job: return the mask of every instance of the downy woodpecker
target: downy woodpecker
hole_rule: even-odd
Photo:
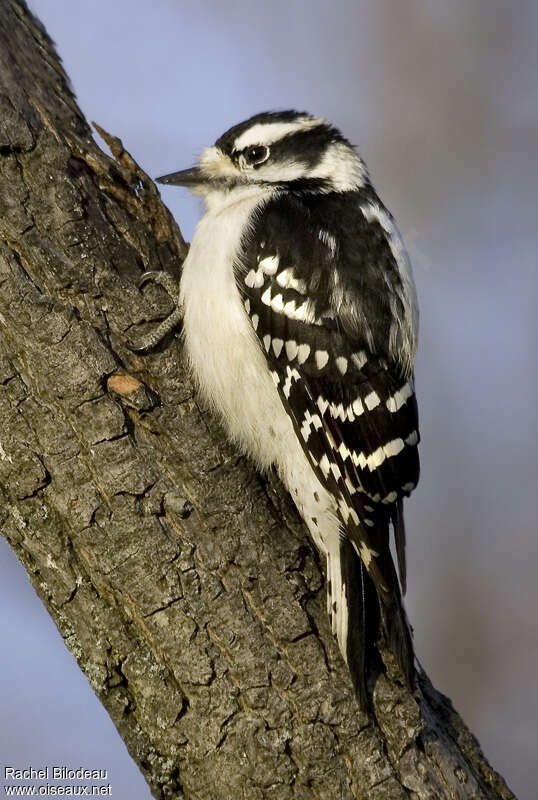
[[[325,120],[306,113],[287,111],[259,114],[231,128],[202,154],[196,167],[159,178],[160,183],[187,186],[205,199],[206,211],[197,228],[181,273],[178,308],[138,349],[153,347],[182,318],[184,348],[199,390],[220,417],[230,437],[263,471],[276,466],[327,565],[327,606],[333,630],[350,670],[361,707],[368,708],[367,680],[380,627],[411,689],[415,684],[412,640],[402,601],[406,581],[403,500],[414,489],[419,477],[418,422],[413,375],[418,323],[416,296],[410,265],[395,223],[373,188],[364,162],[342,134]],[[393,528],[400,580],[396,572],[389,545],[389,527]]]

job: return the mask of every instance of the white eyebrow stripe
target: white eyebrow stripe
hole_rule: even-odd
[[[315,127],[325,124],[325,120],[321,118],[300,117],[295,120],[290,122],[282,122],[258,123],[249,128],[233,141],[235,150],[242,150],[246,147],[259,144],[269,145],[277,141],[290,134]]]

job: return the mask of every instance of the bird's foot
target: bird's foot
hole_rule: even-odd
[[[146,352],[152,349],[156,346],[176,327],[180,325],[182,317],[181,310],[179,305],[175,305],[173,310],[169,316],[165,319],[153,330],[148,334],[141,338],[138,342],[129,344],[129,349],[135,352]],[[162,271],[147,271],[141,277],[138,286],[140,288],[148,282],[152,281],[160,284],[176,303],[179,293],[179,287],[169,273]]]

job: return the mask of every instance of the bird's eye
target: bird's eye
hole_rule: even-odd
[[[247,165],[252,166],[258,165],[266,161],[269,156],[269,148],[264,145],[253,145],[245,149],[243,155],[244,155],[244,159]]]

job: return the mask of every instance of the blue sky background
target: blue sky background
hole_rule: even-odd
[[[538,428],[536,406],[538,391],[538,259],[537,255],[538,133],[538,3],[491,0],[362,0],[248,2],[244,0],[146,3],[94,0],[90,6],[71,0],[31,0],[31,6],[56,42],[85,115],[119,137],[150,176],[189,166],[198,153],[231,125],[260,110],[295,107],[328,117],[361,149],[381,197],[395,215],[413,261],[421,308],[421,339],[416,370],[423,442],[421,484],[407,505],[409,574],[407,604],[419,657],[437,687],[448,694],[520,800],[534,800],[538,783],[538,691],[535,679],[538,660]],[[0,668],[0,706],[9,723],[0,727],[1,762],[15,766],[53,764],[109,769],[114,799],[149,798],[149,792],[115,730],[34,593],[23,572],[2,539],[0,546],[0,637],[4,645]],[[199,201],[176,188],[161,191],[189,240],[199,215]]]

